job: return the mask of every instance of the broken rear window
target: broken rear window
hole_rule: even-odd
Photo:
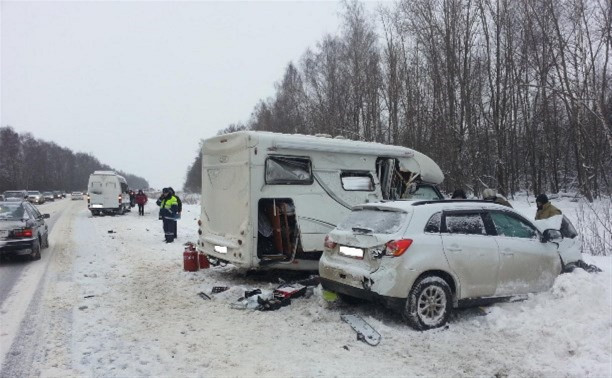
[[[312,175],[310,158],[302,157],[271,156],[266,160],[265,179],[267,184],[310,184],[313,182]]]
[[[356,210],[353,210],[345,220],[337,226],[337,229],[347,231],[352,231],[356,233],[366,233],[390,234],[398,232],[406,217],[406,213],[397,211],[386,211],[375,209],[360,209]]]

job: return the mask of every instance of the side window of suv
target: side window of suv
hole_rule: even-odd
[[[536,230],[533,226],[518,218],[509,214],[498,212],[491,212],[490,215],[496,229],[498,235],[502,236],[524,238],[537,238],[538,234]]]
[[[429,233],[440,233],[440,229],[441,217],[442,213],[438,212],[431,216],[431,217],[425,227],[424,232]]]
[[[447,233],[478,235],[485,235],[487,234],[483,219],[480,213],[462,213],[454,214],[445,214],[445,228]]]

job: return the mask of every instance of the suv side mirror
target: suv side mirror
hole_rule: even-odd
[[[41,216],[45,219],[49,219],[50,218],[50,214],[44,214]]]
[[[560,231],[555,229],[548,229],[544,231],[542,238],[542,242],[558,242],[562,241],[563,237]]]

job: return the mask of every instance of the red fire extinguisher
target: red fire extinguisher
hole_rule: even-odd
[[[210,268],[210,263],[207,257],[203,252],[199,252],[198,256],[199,264],[199,268],[202,269],[206,269]]]
[[[198,255],[194,245],[192,244],[187,245],[183,254],[184,262],[184,270],[192,272],[198,271]]]

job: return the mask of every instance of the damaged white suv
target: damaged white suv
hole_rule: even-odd
[[[365,204],[354,208],[351,214],[326,237],[325,250],[319,264],[321,283],[324,288],[344,295],[383,302],[388,307],[399,310],[409,325],[418,330],[429,329],[445,325],[453,308],[487,303],[515,296],[549,289],[565,264],[575,263],[581,259],[581,246],[575,234],[565,241],[558,228],[542,230],[514,210],[491,202],[462,200],[458,201],[397,201]],[[565,218],[566,228],[574,229]]]

